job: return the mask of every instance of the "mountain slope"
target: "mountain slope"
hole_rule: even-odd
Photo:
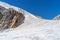
[[[23,13],[25,17],[25,20],[23,24],[18,26],[18,27],[13,29],[11,28],[0,32],[0,40],[60,40],[60,21],[58,20],[59,21],[55,20],[47,20],[38,18],[26,11],[20,8],[12,6],[6,3],[2,2],[0,2],[0,6],[2,6],[8,9],[9,8],[13,8],[17,11]]]
[[[60,15],[59,15],[57,16],[52,20],[60,20]]]

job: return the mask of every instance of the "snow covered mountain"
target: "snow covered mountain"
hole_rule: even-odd
[[[12,29],[14,28],[7,29],[3,31],[0,31],[0,40],[60,40],[60,20],[56,21],[58,20],[49,20],[41,19],[37,17],[26,11],[22,9],[8,4],[3,2],[0,2],[0,6],[2,6],[8,9],[8,8],[12,8],[19,12],[23,13],[25,17],[25,20],[23,24],[18,26],[19,27]]]
[[[60,15],[59,15],[55,17],[54,20],[60,20]]]

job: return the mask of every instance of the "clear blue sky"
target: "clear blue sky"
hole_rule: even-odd
[[[2,0],[0,1],[6,2],[10,4],[21,8],[33,14],[41,16],[46,19],[51,19],[60,14],[60,0]]]

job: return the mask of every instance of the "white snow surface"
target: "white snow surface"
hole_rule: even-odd
[[[14,28],[7,29],[3,31],[0,31],[0,40],[60,40],[60,20],[56,21],[58,20],[49,20],[41,19],[36,17],[30,13],[22,9],[8,4],[3,2],[0,2],[0,6],[2,6],[8,9],[9,8],[13,8],[17,11],[23,13],[25,17],[25,20],[23,24],[18,26],[19,27],[12,29]]]

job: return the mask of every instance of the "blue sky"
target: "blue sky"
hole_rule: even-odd
[[[60,14],[60,0],[2,0],[0,1],[6,2],[10,4],[21,8],[31,13],[42,17],[46,19],[51,19]]]

